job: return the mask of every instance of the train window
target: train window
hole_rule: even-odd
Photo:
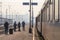
[[[50,5],[50,22],[52,22],[52,16],[53,18],[52,13],[52,5]]]
[[[52,18],[54,24],[55,18],[55,0],[52,0],[52,5],[51,3],[52,7]]]
[[[42,15],[43,15],[42,20],[44,23],[44,9]]]
[[[59,23],[60,21],[60,0],[58,0],[59,5],[58,3],[59,7],[59,13],[58,18],[59,16]]]
[[[44,13],[45,11],[44,16],[44,20],[46,23],[47,19],[47,6],[45,6]]]
[[[55,21],[58,21],[58,0],[55,0]]]
[[[48,17],[49,12],[49,8],[47,8],[47,22],[49,19],[49,15]]]
[[[54,0],[50,0],[51,4],[53,1]]]
[[[46,22],[47,20],[47,6],[46,8]]]
[[[50,20],[50,4],[48,2],[47,7],[47,22],[51,21]],[[51,0],[49,0],[49,1],[50,1]]]
[[[43,13],[44,18],[43,21],[46,22],[46,7],[44,10],[44,15]]]
[[[49,21],[49,6],[47,9],[47,21]]]
[[[53,0],[49,0],[50,4],[48,2],[47,7],[48,5],[47,10],[47,20],[48,22],[52,22],[53,20],[53,13],[51,12],[53,12],[52,8],[52,4]]]

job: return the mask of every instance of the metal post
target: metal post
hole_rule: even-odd
[[[16,15],[16,23],[17,21],[17,13]]]
[[[29,33],[32,33],[31,22],[31,0],[30,1],[30,24],[29,29]]]
[[[6,20],[7,18],[7,8],[6,10]]]
[[[10,4],[9,6],[9,20],[10,18]],[[10,24],[10,19],[9,22]]]
[[[32,6],[32,28],[33,26],[33,4]]]
[[[13,11],[12,13],[12,20],[13,22]],[[12,24],[13,24],[14,23],[12,23]]]
[[[31,27],[31,0],[30,1],[30,29]]]
[[[41,35],[42,33],[42,18],[43,14],[42,16],[43,11],[42,13],[43,10],[41,10]]]
[[[10,4],[9,6],[9,19],[10,17]]]

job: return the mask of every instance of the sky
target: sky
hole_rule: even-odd
[[[2,12],[5,16],[6,14],[6,9],[9,16],[9,13],[11,16],[13,12],[13,15],[17,15],[15,14],[20,15],[30,14],[29,13],[29,5],[25,6],[27,5],[23,5],[23,2],[29,2],[29,0],[1,0],[0,1],[2,1]],[[35,17],[39,14],[39,10],[40,11],[45,0],[33,0],[33,2],[37,2],[39,4],[35,6],[34,5],[33,11],[34,9],[34,17]]]

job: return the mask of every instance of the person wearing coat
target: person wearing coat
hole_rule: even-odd
[[[16,33],[16,25],[17,25],[15,20],[14,25],[14,30]]]
[[[19,23],[18,21],[18,31],[22,31],[20,29],[21,25],[20,21]]]
[[[4,23],[5,33],[6,34],[8,34],[8,29],[9,23],[7,21]]]
[[[22,23],[23,31],[25,31],[25,22],[23,21]]]

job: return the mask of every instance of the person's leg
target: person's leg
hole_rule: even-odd
[[[15,27],[15,31],[16,33],[16,29]]]
[[[8,33],[8,29],[6,27],[5,32],[6,36]]]
[[[16,27],[15,25],[15,32],[17,28]]]
[[[24,28],[23,26],[23,30],[24,32]]]
[[[8,33],[8,27],[7,29],[7,35]]]
[[[19,30],[20,32],[20,28],[19,26]]]
[[[24,28],[23,26],[23,30],[24,32]]]
[[[21,32],[21,28],[20,26],[20,30]]]
[[[16,31],[16,28],[14,26],[14,31]]]
[[[20,31],[20,27],[18,27],[18,31]]]
[[[24,31],[25,29],[25,24],[24,26]]]
[[[6,27],[5,29],[5,35],[6,33]]]

